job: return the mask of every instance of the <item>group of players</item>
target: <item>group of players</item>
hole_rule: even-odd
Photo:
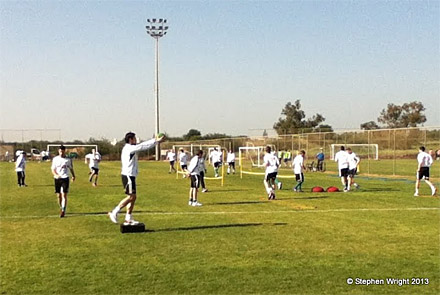
[[[137,197],[136,190],[136,178],[138,174],[138,152],[148,150],[164,140],[166,136],[157,137],[137,144],[136,134],[129,131],[125,136],[125,144],[121,153],[122,170],[121,175],[122,183],[126,195],[108,215],[112,223],[118,223],[118,215],[123,208],[127,208],[123,225],[135,225],[140,223],[134,219],[132,214]],[[60,208],[60,217],[64,217],[67,205],[67,197],[69,189],[69,169],[72,176],[72,182],[76,178],[71,159],[66,156],[66,149],[62,144],[58,150],[58,155],[52,159],[51,171],[54,178],[55,190]],[[203,193],[207,191],[203,180],[206,169],[203,154],[203,150],[199,150],[191,159],[188,165],[188,156],[183,149],[180,149],[179,157],[180,163],[184,176],[191,179],[188,205],[196,207],[203,206],[198,200],[198,191],[201,184]],[[361,159],[350,149],[341,146],[340,150],[333,159],[338,163],[339,176],[344,187],[344,192],[350,191],[352,186],[360,188],[354,180]],[[275,199],[275,188],[281,189],[282,183],[278,181],[277,175],[280,164],[280,160],[270,146],[267,146],[263,162],[265,169],[264,184],[269,201]],[[414,196],[418,196],[421,179],[425,181],[431,188],[432,196],[436,195],[437,189],[429,180],[430,168],[433,163],[433,157],[425,151],[425,147],[421,146],[417,158],[418,163],[417,172],[417,178]],[[292,162],[292,167],[297,183],[293,190],[297,192],[302,192],[302,186],[304,178],[306,151],[301,150]],[[91,154],[86,155],[85,162],[89,164],[90,172],[89,180],[93,186],[97,186],[101,155],[93,149]],[[25,186],[25,176],[26,156],[23,152],[16,160],[16,168],[19,187]],[[214,148],[210,155],[216,176],[218,178],[218,170],[222,163],[222,151],[218,148]],[[228,173],[235,173],[235,154],[230,150],[227,157],[228,167]],[[176,156],[173,151],[168,151],[167,158],[170,163],[170,171],[177,171],[174,167]]]

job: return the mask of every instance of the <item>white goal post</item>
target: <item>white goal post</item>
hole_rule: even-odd
[[[57,143],[59,144],[48,144],[46,150],[48,154],[50,153],[50,149],[54,147],[58,148],[57,149],[62,145],[66,147],[67,148],[77,148],[90,147],[94,148],[97,153],[98,151],[98,145],[78,144],[63,144]]]
[[[371,154],[374,155],[374,160],[378,160],[379,159],[378,155],[379,149],[378,144],[345,144],[347,145],[341,144],[331,144],[331,148],[330,153],[331,151],[330,158],[332,160],[334,160],[335,153],[338,151],[341,146],[350,147],[363,147],[368,149],[368,152],[369,154],[371,150]],[[359,153],[355,150],[357,149],[352,150],[356,153]]]

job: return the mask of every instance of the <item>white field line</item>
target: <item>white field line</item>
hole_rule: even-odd
[[[425,208],[363,208],[341,209],[332,209],[316,210],[312,209],[298,210],[289,210],[267,211],[223,211],[201,212],[135,212],[134,215],[228,215],[251,214],[284,214],[307,213],[328,213],[351,212],[379,212],[402,211],[440,211],[440,208]],[[0,217],[0,220],[15,219],[22,219],[45,218],[59,218],[59,215],[50,215],[48,216],[8,216]],[[106,216],[106,213],[99,214],[85,213],[82,214],[78,213],[74,213],[70,216],[83,216],[87,217],[92,216]],[[69,217],[69,213],[67,212],[65,217]]]

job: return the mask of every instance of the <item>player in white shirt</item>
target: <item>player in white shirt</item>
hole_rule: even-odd
[[[60,208],[60,218],[63,218],[65,215],[67,204],[67,199],[69,188],[69,169],[72,175],[72,181],[76,180],[75,179],[75,175],[72,160],[66,156],[66,150],[65,146],[61,145],[58,150],[58,156],[53,158],[51,167],[51,171],[54,177],[55,187],[55,192],[57,195]]]
[[[340,151],[335,154],[334,161],[338,163],[339,175],[339,176],[344,187],[344,192],[348,192],[348,178],[347,180],[349,167],[348,158],[348,154],[345,150],[345,146],[340,146]]]
[[[417,176],[415,188],[415,192],[414,196],[419,196],[419,192],[420,182],[423,178],[424,179],[426,183],[430,186],[432,194],[430,195],[435,196],[437,192],[437,188],[429,181],[430,173],[430,167],[433,163],[433,159],[431,155],[425,152],[425,148],[426,147],[422,146],[419,149],[419,153],[417,157],[418,165],[417,172]]]
[[[219,169],[222,164],[222,160],[223,154],[221,150],[216,147],[215,146],[213,151],[212,151],[210,156],[212,161],[215,173],[215,177],[218,177],[219,175]]]
[[[204,158],[203,157],[203,151],[199,150],[196,154],[191,160],[187,170],[188,177],[190,177],[191,181],[189,195],[189,201],[188,205],[196,207],[202,206],[202,204],[198,202],[197,196],[198,194],[198,189],[200,186],[200,175],[201,169],[203,169],[200,164],[200,159]]]
[[[176,153],[171,149],[170,149],[167,154],[166,159],[167,161],[168,159],[170,167],[169,170],[169,174],[173,173],[172,172],[172,171],[176,172],[176,168],[175,170],[174,166],[176,158]]]
[[[267,145],[266,149],[266,153],[263,160],[263,164],[266,169],[265,173],[265,177],[263,182],[265,186],[266,191],[268,195],[268,199],[271,200],[275,199],[275,180],[277,176],[278,169],[280,165],[279,161],[277,156],[271,153],[271,147]]]
[[[26,153],[23,151],[18,157],[16,160],[15,165],[15,170],[17,174],[17,178],[18,186],[20,187],[24,187],[28,186],[25,183],[25,177],[26,157]]]
[[[186,174],[187,170],[188,157],[187,155],[183,148],[181,148],[179,152],[179,161],[182,172],[184,173],[183,178],[184,178],[188,175]]]
[[[100,154],[94,149],[93,148],[91,153],[86,155],[85,158],[85,164],[89,164],[89,170],[90,168],[89,177],[89,182],[93,182],[92,181],[95,176],[95,181],[91,184],[96,187],[97,185],[98,176],[99,172],[99,164],[101,160],[102,159]]]
[[[121,209],[127,207],[124,225],[135,225],[140,222],[134,220],[132,214],[137,196],[136,191],[136,177],[138,174],[138,157],[137,153],[143,151],[148,150],[164,140],[165,136],[158,138],[154,138],[144,142],[137,144],[136,134],[132,132],[128,132],[125,136],[125,141],[126,143],[122,150],[121,155],[122,168],[121,173],[122,183],[125,190],[126,197],[120,201],[120,202],[112,211],[108,213],[109,217],[113,223],[118,223],[117,216]]]
[[[361,161],[359,157],[353,152],[351,148],[347,148],[348,160],[349,165],[348,176],[348,185],[347,189],[350,190],[351,186],[354,185],[358,190],[360,187],[354,180],[355,176],[357,173],[358,167]]]
[[[235,173],[235,157],[236,159],[235,153],[231,150],[230,149],[227,155],[227,161],[228,165],[227,174],[229,175],[231,172],[231,170],[234,175]]]
[[[293,172],[294,172],[297,183],[297,185],[292,189],[296,192],[303,192],[302,187],[303,181],[304,183],[304,175],[305,165],[304,167],[305,156],[306,152],[302,149],[299,154],[295,157],[292,163]]]

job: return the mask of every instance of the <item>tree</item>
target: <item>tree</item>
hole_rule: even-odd
[[[279,118],[278,122],[275,123],[273,127],[277,132],[278,135],[299,133],[301,131],[310,132],[320,130],[316,127],[326,120],[321,114],[317,114],[308,119],[305,119],[305,112],[301,110],[300,100],[296,100],[294,103],[288,102],[284,108],[281,113],[283,117]],[[321,125],[327,128],[332,126],[326,125]]]
[[[394,128],[415,127],[419,124],[426,122],[426,117],[424,113],[425,108],[421,102],[414,101],[412,102],[403,104],[402,106],[391,104],[393,103],[388,104],[386,109],[382,110],[378,118],[378,122],[385,124],[389,128]]]
[[[190,129],[187,134],[183,135],[183,139],[188,141],[191,140],[196,140],[200,139],[201,135],[201,132],[195,129]]]
[[[380,128],[377,124],[377,123],[373,121],[369,121],[369,122],[362,123],[360,126],[361,129],[365,130],[369,130],[380,129]]]

